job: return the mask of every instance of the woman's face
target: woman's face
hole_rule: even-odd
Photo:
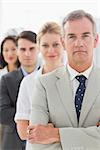
[[[39,49],[40,47],[40,52],[42,53],[44,61],[47,63],[54,65],[55,63],[59,63],[60,62],[61,64],[62,57],[62,53],[63,49],[61,36],[59,34],[51,33],[47,33],[43,35],[40,40],[40,45]]]
[[[17,60],[17,50],[16,45],[13,41],[9,39],[10,40],[6,40],[3,45],[3,54],[4,60],[9,64],[7,65],[11,64],[15,64]]]

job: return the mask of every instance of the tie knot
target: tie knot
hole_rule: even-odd
[[[81,84],[82,82],[85,83],[86,79],[86,77],[84,75],[80,75],[75,77]]]

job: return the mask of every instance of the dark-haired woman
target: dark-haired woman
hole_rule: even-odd
[[[18,68],[20,64],[17,57],[17,53],[16,42],[16,38],[13,36],[9,36],[5,37],[1,43],[1,49],[0,47],[1,51],[1,55],[0,64],[2,69],[0,69],[0,79],[2,76],[3,75],[14,70]]]

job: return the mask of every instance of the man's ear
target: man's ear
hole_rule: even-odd
[[[94,48],[96,48],[98,44],[99,40],[99,36],[100,35],[96,34],[94,42]]]
[[[62,38],[62,43],[64,50],[65,48],[65,44],[63,36]]]
[[[17,46],[17,56],[19,56],[19,50]]]
[[[38,52],[40,52],[40,48],[38,44],[37,45]]]

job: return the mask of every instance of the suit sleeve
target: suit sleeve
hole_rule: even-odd
[[[30,124],[48,124],[49,120],[49,112],[47,104],[46,95],[45,88],[44,88],[39,80],[36,80],[36,86],[34,87],[32,103],[32,109],[30,117]],[[33,148],[34,149],[38,150],[39,149],[43,150],[47,149],[52,150],[62,150],[61,145],[60,143],[55,143],[51,144],[30,144]]]
[[[60,137],[61,143],[57,144],[59,145],[54,144],[48,145],[51,146],[51,147],[56,145],[57,146],[61,149],[66,150],[100,150],[100,127],[92,126],[91,127],[83,128],[78,128],[68,127],[62,128],[64,127],[59,128]],[[41,85],[41,81],[37,81],[33,96],[32,103],[32,109],[30,118],[31,122],[31,124],[47,124],[49,121],[49,112],[47,102],[47,95],[46,90],[42,84]],[[41,147],[40,144],[33,144],[34,148],[38,147],[39,148]],[[46,146],[46,145],[42,145],[44,149]],[[57,148],[53,149],[55,150]]]
[[[13,122],[14,118],[13,120],[15,112],[15,108],[12,103],[10,97],[7,86],[5,81],[5,77],[3,75],[0,81],[0,122],[1,124],[10,125],[15,125],[14,120]]]
[[[71,127],[65,128],[61,128],[59,129],[61,142],[63,150],[67,150],[66,149],[67,146],[68,150],[72,149],[76,149],[74,148],[81,150],[99,150],[100,148],[100,127],[92,126],[91,127],[83,128],[75,128]]]

